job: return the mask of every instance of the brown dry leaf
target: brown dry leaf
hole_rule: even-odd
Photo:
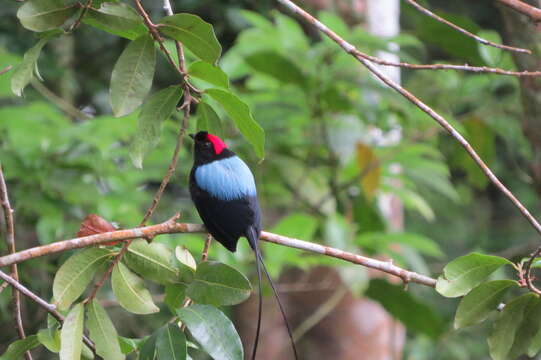
[[[357,143],[357,162],[362,175],[361,182],[361,186],[365,195],[368,199],[372,199],[376,193],[379,187],[381,174],[381,168],[379,164],[379,161],[374,152],[370,147],[362,143]]]
[[[109,222],[101,217],[95,214],[90,214],[85,217],[77,233],[77,237],[81,237],[103,233],[117,230],[118,229]],[[108,242],[102,244],[109,246],[116,245],[119,241],[114,241]]]

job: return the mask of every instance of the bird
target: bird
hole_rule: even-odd
[[[224,141],[217,136],[204,131],[200,131],[195,134],[189,134],[194,141],[194,161],[189,177],[189,186],[191,198],[207,230],[213,238],[231,252],[235,252],[240,237],[245,237],[254,252],[258,279],[259,297],[259,302],[256,334],[252,351],[252,360],[256,357],[261,325],[262,306],[261,269],[262,267],[277,300],[291,343],[295,359],[298,359],[297,352],[290,327],[283,307],[276,289],[262,257],[259,246],[259,239],[261,231],[261,213],[254,176],[244,161],[228,148]]]

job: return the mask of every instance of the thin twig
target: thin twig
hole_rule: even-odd
[[[45,301],[12,277],[0,270],[0,278],[10,285],[15,288],[14,292],[19,292],[32,300],[49,313],[57,320],[62,324],[65,318],[56,310],[56,306]],[[87,337],[83,334],[83,342],[95,353],[95,347],[92,341]]]
[[[0,257],[0,267],[6,266],[42,256],[74,249],[94,246],[113,241],[120,241],[141,238],[151,238],[163,234],[190,233],[207,233],[203,225],[175,222],[177,216],[163,223],[139,228],[128,229],[115,231],[55,242],[50,244],[28,249],[12,254]],[[377,270],[396,276],[404,280],[432,287],[436,285],[436,279],[400,268],[389,261],[382,261],[334,248],[322,245],[267,232],[262,232],[260,239],[264,241],[336,258]]]
[[[375,63],[386,66],[399,67],[414,70],[452,70],[465,71],[477,73],[491,73],[501,75],[506,75],[520,77],[537,77],[541,76],[541,71],[513,71],[497,68],[481,66],[471,66],[466,64],[462,65],[450,64],[415,64],[404,62],[393,62],[369,55],[359,51],[358,55]]]
[[[162,180],[161,184],[154,197],[151,205],[148,209],[139,226],[144,226],[148,220],[152,215],[161,199],[161,197],[164,191],[175,171],[180,151],[183,145],[183,142],[187,128],[188,124],[188,120],[190,115],[190,108],[191,107],[187,106],[184,113],[184,117],[178,134],[176,143],[172,158],[165,176]]]
[[[81,111],[61,97],[54,93],[39,81],[35,79],[32,79],[31,82],[32,87],[51,102],[56,105],[64,112],[69,116],[80,119],[90,119],[91,117],[87,114]]]
[[[529,17],[533,22],[537,23],[541,22],[541,9],[538,8],[519,0],[497,0],[500,2],[510,8],[520,13]]]
[[[8,251],[12,254],[16,252],[14,223],[13,212],[9,199],[7,186],[3,172],[2,166],[0,163],[0,200],[4,215],[6,231],[6,240]],[[21,311],[21,295],[15,288],[12,292],[13,315],[16,329],[19,336],[22,340],[26,338]],[[19,277],[18,273],[17,264],[11,264],[11,275],[15,281],[19,281]],[[29,350],[25,354],[26,360],[32,360],[32,356]]]
[[[505,50],[523,53],[531,54],[531,50],[527,49],[514,47],[495,43],[487,40],[476,35],[443,18],[439,16],[427,9],[422,6],[413,0],[404,0],[408,3],[424,14],[460,32],[465,35],[474,39],[482,44],[498,48]]]
[[[207,261],[208,259],[208,254],[212,240],[212,236],[209,234],[207,234],[207,236],[202,253],[201,260],[202,261]]]
[[[81,5],[79,2],[79,6],[82,7],[82,10],[78,18],[77,19],[69,29],[68,33],[69,32],[71,32],[78,28],[79,25],[80,27],[81,22],[87,11],[92,6],[93,0],[88,0],[86,4],[85,5]]]
[[[11,70],[14,67],[11,65],[9,65],[7,66],[1,70],[0,71],[0,75],[1,75]]]
[[[420,100],[407,90],[387,77],[370,61],[359,55],[359,51],[353,46],[335,33],[308,13],[289,0],[276,0],[279,2],[337,43],[341,47],[349,54],[353,56],[369,70],[373,74],[389,87],[396,91],[405,98],[431,117],[447,131],[451,136],[456,139],[481,169],[493,185],[497,187],[519,210],[537,232],[541,235],[541,226],[526,208],[500,180],[496,177],[492,171],[484,162],[469,143],[446,119]]]
[[[531,291],[540,296],[541,296],[541,290],[538,289],[533,283],[533,278],[531,274],[532,266],[533,262],[541,253],[541,246],[537,248],[537,249],[530,257],[524,269],[524,279],[526,283],[527,288]]]
[[[140,1],[141,0],[134,0],[136,7],[137,12],[142,16],[145,24],[149,30],[151,35],[158,43],[162,51],[165,55],[168,61],[174,68],[178,70],[181,76],[184,75],[177,66],[174,61],[170,53],[164,44],[164,40],[159,33],[157,27],[151,20],[148,14],[144,9]]]

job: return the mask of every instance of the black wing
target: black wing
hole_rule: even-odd
[[[252,227],[257,230],[258,236],[261,228],[261,214],[258,201],[255,196],[247,197],[235,200],[224,201],[212,196],[206,191],[202,189],[196,184],[192,170],[190,177],[190,194],[198,212],[209,233],[219,242],[229,250],[235,253],[238,240],[241,236],[245,236],[249,228]]]

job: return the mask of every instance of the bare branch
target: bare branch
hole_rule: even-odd
[[[478,36],[439,16],[427,9],[422,6],[413,0],[404,0],[414,7],[419,11],[428,16],[456,30],[469,37],[470,37],[484,45],[495,47],[504,50],[531,54],[531,50],[494,43]]]
[[[510,8],[520,13],[529,17],[533,22],[537,23],[541,22],[541,9],[538,8],[519,0],[497,0],[500,2]]]
[[[31,83],[32,87],[37,91],[43,96],[57,106],[64,112],[69,116],[74,118],[85,119],[90,119],[89,115],[81,111],[71,104],[53,92],[38,80],[32,78]]]
[[[15,288],[14,292],[19,292],[26,296],[35,302],[49,313],[57,320],[62,324],[65,318],[56,310],[56,306],[45,301],[12,277],[8,275],[0,270],[0,278],[10,285]],[[95,347],[92,341],[87,337],[83,334],[83,341],[95,354]]]
[[[491,73],[501,75],[524,77],[530,76],[535,77],[541,76],[541,71],[512,71],[499,68],[472,66],[466,64],[462,65],[450,64],[415,64],[404,62],[390,62],[377,57],[366,54],[362,52],[358,51],[358,55],[364,58],[380,65],[405,68],[412,70],[451,70],[464,71],[478,73]]]
[[[13,212],[9,199],[7,185],[4,176],[2,167],[0,163],[0,200],[4,215],[6,230],[6,241],[9,252],[12,254],[16,252]],[[13,316],[18,335],[22,339],[26,339],[21,311],[21,297],[19,292],[15,288],[12,294]],[[16,264],[11,264],[11,274],[15,282],[19,280],[18,270]],[[26,351],[25,356],[27,360],[33,360],[30,351]]]
[[[82,20],[86,13],[88,9],[92,7],[93,0],[88,0],[86,4],[84,5],[83,5],[79,3],[78,4],[82,9],[80,14],[76,21],[75,21],[69,29],[68,32],[72,32],[73,31],[79,27],[82,21]]]
[[[155,24],[151,20],[148,14],[144,9],[140,1],[141,0],[134,0],[136,7],[137,12],[142,16],[145,24],[149,30],[151,35],[158,43],[162,51],[165,55],[169,63],[179,72],[181,76],[184,76],[179,67],[175,63],[170,53],[164,44],[164,39],[160,35]]]
[[[208,259],[208,254],[212,240],[212,236],[209,234],[207,234],[207,236],[202,253],[201,260],[202,261],[207,261]]]
[[[4,68],[0,70],[0,75],[1,75],[11,70],[14,67],[11,65],[9,65]]]
[[[541,253],[541,246],[540,246],[532,254],[526,265],[524,269],[523,280],[525,280],[526,285],[529,290],[540,296],[541,296],[541,290],[538,289],[533,283],[533,278],[531,274],[532,266],[533,262]]]
[[[156,193],[152,201],[152,202],[139,226],[144,226],[155,210],[159,202],[164,191],[175,171],[178,160],[180,149],[182,148],[184,139],[188,124],[190,113],[190,104],[184,108],[184,117],[178,134],[175,148],[173,152],[173,155],[166,174],[161,183],[159,188]],[[185,100],[187,94],[185,92]]]
[[[357,59],[361,63],[373,74],[389,87],[396,91],[401,95],[435,120],[439,124],[454,138],[458,141],[468,154],[476,163],[487,177],[515,206],[528,221],[537,232],[541,235],[541,226],[528,210],[499,179],[495,175],[489,167],[485,163],[469,143],[446,119],[407,90],[387,77],[371,62],[361,55],[357,49],[308,13],[289,0],[276,0],[291,11],[301,17],[310,24],[330,38],[334,41],[348,53]]]
[[[24,250],[17,253],[0,257],[0,267],[22,262],[33,258],[74,249],[98,245],[113,241],[131,240],[138,238],[151,238],[163,234],[188,233],[207,233],[203,225],[176,222],[176,216],[163,223],[144,227],[109,232],[61,241]],[[382,261],[326,246],[267,232],[262,232],[260,239],[264,241],[340,259],[387,273],[398,277],[407,282],[413,282],[432,287],[436,285],[436,279],[400,268],[389,261]]]

